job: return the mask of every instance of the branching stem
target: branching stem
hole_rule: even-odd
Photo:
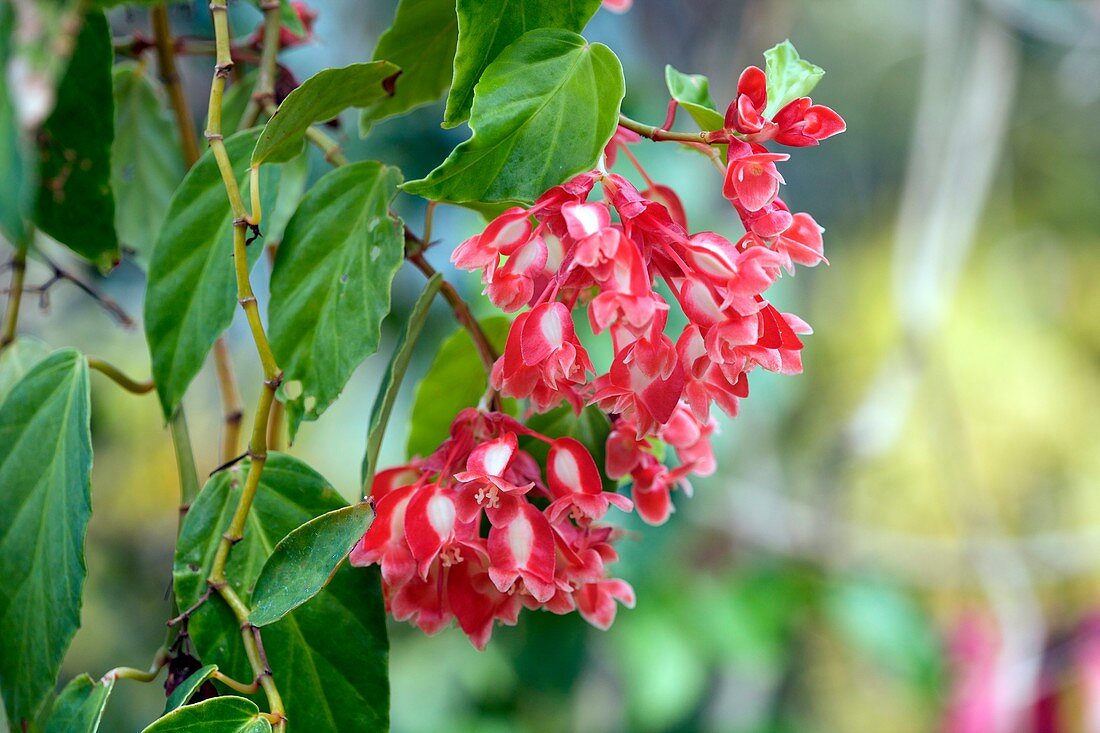
[[[176,58],[176,51],[170,31],[167,8],[165,4],[154,6],[151,12],[151,21],[153,29],[160,78],[167,91],[180,134],[183,157],[187,168],[191,168],[199,159],[200,151],[198,140],[188,104],[177,69]]]
[[[25,279],[27,246],[18,247],[10,263],[12,273],[8,293],[8,300],[5,312],[3,329],[0,333],[0,350],[15,340],[19,314]]]
[[[258,223],[246,210],[223,139],[221,122],[222,102],[226,78],[232,68],[226,4],[222,0],[215,0],[210,5],[215,33],[216,60],[210,95],[206,136],[217,161],[233,214],[233,256],[238,301],[245,313],[263,368],[264,384],[256,414],[249,450],[250,462],[240,496],[230,524],[218,545],[208,578],[208,585],[227,603],[240,625],[242,642],[251,666],[266,696],[275,733],[285,733],[285,707],[263,652],[259,630],[249,622],[250,610],[225,577],[225,568],[231,549],[243,536],[245,524],[258,488],[267,457],[267,430],[272,404],[282,377],[264,330],[255,296],[250,284],[247,254],[247,234]],[[253,194],[258,198],[258,176],[252,180]]]
[[[87,359],[88,367],[105,375],[125,390],[134,394],[146,394],[152,391],[155,385],[152,379],[141,381],[135,380],[124,373],[117,367],[99,358],[89,356]]]

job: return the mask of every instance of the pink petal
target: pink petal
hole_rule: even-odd
[[[528,365],[538,365],[560,349],[566,341],[572,340],[574,334],[572,322],[568,308],[560,302],[543,303],[530,311],[521,331],[520,344],[523,362]]]
[[[548,521],[534,505],[525,502],[509,523],[491,527],[488,538],[488,548],[490,559],[489,575],[498,590],[506,593],[518,578],[522,578],[529,592],[540,602],[544,602],[552,596],[555,558],[553,532]]]
[[[554,441],[549,450],[547,461],[547,476],[550,488],[554,496],[566,496],[575,492],[598,494],[602,492],[602,481],[596,464],[588,450],[577,440],[564,436]]]

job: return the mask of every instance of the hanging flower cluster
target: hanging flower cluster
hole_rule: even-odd
[[[491,386],[505,396],[528,401],[531,411],[545,412],[566,403],[576,412],[595,404],[611,421],[604,466],[598,467],[587,449],[574,439],[547,439],[507,415],[466,410],[454,422],[449,440],[430,456],[378,475],[372,491],[379,516],[351,556],[354,564],[380,563],[390,612],[432,633],[454,618],[479,649],[487,642],[494,621],[513,625],[522,606],[565,613],[576,609],[594,625],[605,629],[615,616],[615,599],[631,606],[635,598],[629,584],[608,577],[604,566],[615,559],[615,530],[596,524],[612,506],[637,512],[647,524],[664,524],[673,510],[671,491],[690,492],[689,476],[714,472],[712,403],[732,417],[748,391],[748,375],[757,367],[790,375],[802,371],[800,335],[811,332],[806,322],[771,305],[763,294],[785,272],[824,261],[822,230],[808,213],[792,213],[778,196],[783,179],[776,166],[790,157],[764,147],[770,141],[793,147],[812,145],[845,129],[836,112],[799,98],[768,119],[766,73],[752,66],[742,74],[722,129],[706,133],[706,141],[726,150],[724,194],[738,214],[746,232],[735,242],[713,232],[690,232],[678,196],[640,170],[648,185],[642,192],[622,176],[599,168],[546,191],[531,207],[512,207],[454,250],[451,261],[461,269],[480,272],[486,296],[501,310],[514,314],[504,352],[492,368]],[[598,374],[573,324],[582,309],[594,335],[607,334],[615,353],[608,371]],[[604,153],[609,166],[621,151],[637,164],[627,146],[640,140],[637,133],[620,127]],[[549,443],[545,481],[536,460],[519,447],[521,438]],[[609,479],[630,481],[632,500],[603,490],[600,467]],[[683,326],[669,333],[671,308]],[[668,448],[676,458],[670,466],[662,458]]]
[[[380,564],[387,607],[397,620],[409,620],[431,635],[455,619],[477,648],[485,648],[495,622],[514,625],[522,608],[543,608],[559,615],[576,610],[595,627],[607,629],[615,619],[616,600],[633,607],[635,594],[627,582],[607,577],[605,565],[618,559],[612,544],[618,534],[612,527],[598,525],[611,506],[630,512],[632,504],[624,495],[603,491],[601,474],[588,450],[574,438],[548,439],[505,414],[466,409],[452,423],[450,438],[428,457],[377,474],[370,493],[376,507],[376,519],[349,556],[352,565]],[[545,481],[538,462],[519,446],[521,437],[548,445]]]

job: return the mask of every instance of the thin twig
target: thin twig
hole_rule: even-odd
[[[89,356],[87,359],[88,367],[105,375],[125,390],[134,394],[146,394],[152,391],[155,385],[152,379],[141,381],[135,380],[124,373],[117,367],[101,359]]]
[[[0,334],[0,349],[13,342],[16,334],[19,314],[25,279],[27,247],[23,246],[17,248],[9,264],[12,271],[4,322],[3,330]]]
[[[23,294],[34,293],[40,295],[40,306],[44,311],[49,309],[49,291],[57,284],[61,282],[67,282],[71,283],[94,300],[121,325],[128,329],[135,327],[135,322],[119,304],[110,297],[105,295],[73,273],[66,270],[44,254],[38,253],[52,272],[50,278],[40,285],[32,286],[25,286],[21,284]],[[19,271],[13,260],[13,272]],[[9,297],[14,294],[14,289],[9,291]]]
[[[154,7],[151,11],[151,22],[153,27],[160,79],[166,88],[180,134],[183,157],[187,168],[191,168],[198,161],[200,154],[198,139],[186,96],[182,86],[176,63],[176,50],[171,36],[166,5],[162,4]]]
[[[458,322],[465,328],[470,335],[487,372],[491,373],[494,364],[499,356],[479,324],[470,311],[468,306],[455,289],[449,282],[443,280],[440,291],[445,300],[452,309]],[[426,260],[421,253],[409,255],[408,260],[429,279],[438,273]]]

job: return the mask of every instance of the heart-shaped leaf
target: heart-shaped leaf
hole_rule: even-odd
[[[380,576],[375,568],[353,568],[344,564],[321,593],[276,622],[263,628],[263,642],[290,720],[308,721],[309,732],[385,731],[388,725],[389,693],[387,670],[388,648]],[[234,546],[226,568],[227,578],[247,604],[262,568],[278,542],[308,520],[347,505],[323,478],[297,459],[271,452],[241,541]],[[217,545],[235,510],[248,462],[210,478],[187,514],[178,543],[174,568],[175,590],[182,608],[193,604],[206,589],[206,580]],[[236,679],[253,678],[241,641],[239,623],[217,596],[204,603],[191,617],[188,626],[198,657]]]
[[[425,178],[407,183],[402,188],[409,193],[435,200],[459,202],[531,201],[551,187],[594,167],[617,125],[620,106],[625,90],[622,68],[613,51],[600,44],[590,44],[573,32],[540,28],[523,35],[488,65],[476,87],[470,122],[473,135],[457,147],[445,161]]]
[[[86,360],[71,348],[56,351],[33,366],[14,387],[0,407],[0,539],[0,650],[0,689],[10,723],[32,719],[54,686],[62,658],[80,622],[81,594],[85,577],[84,542],[90,511],[90,476],[92,453],[89,424],[89,390]]]
[[[271,733],[272,729],[270,722],[261,716],[258,706],[250,700],[235,696],[222,696],[213,698],[191,705],[184,705],[168,713],[144,729],[143,733]]]
[[[705,75],[682,73],[670,65],[666,65],[665,71],[666,85],[672,98],[676,100],[680,106],[688,112],[702,130],[721,130],[724,125],[724,116],[717,111],[709,91],[709,81]]]
[[[764,113],[766,117],[771,118],[786,105],[797,98],[808,96],[825,74],[823,69],[801,58],[788,39],[765,52],[767,91],[767,105]]]
[[[314,123],[328,121],[348,107],[366,107],[393,92],[393,78],[400,70],[394,65],[384,60],[324,70],[306,80],[289,94],[266,124],[252,154],[252,165],[290,160],[302,150],[304,133]]]
[[[32,337],[21,336],[0,351],[0,406],[16,384],[33,366],[47,356],[50,352],[50,348],[44,343]]]
[[[600,6],[600,0],[568,0],[564,2],[546,2],[542,0],[457,0],[458,46],[454,58],[454,79],[448,97],[443,127],[454,127],[469,117],[474,95],[474,87],[489,64],[526,32],[540,28],[557,29],[579,33]]]
[[[88,674],[81,674],[69,682],[54,701],[45,726],[45,733],[96,733],[99,728],[104,709],[113,689],[114,679],[108,679],[96,683]]]
[[[369,160],[335,169],[321,178],[309,191],[287,225],[271,277],[270,330],[271,346],[289,384],[298,382],[302,392],[286,399],[292,440],[302,420],[315,420],[338,396],[356,367],[378,348],[382,320],[389,311],[392,280],[404,257],[403,224],[387,211],[401,179],[398,170]]]
[[[145,302],[145,330],[151,353],[152,371],[165,417],[169,417],[181,400],[187,387],[198,373],[215,340],[230,324],[237,304],[233,252],[232,213],[216,160],[208,150],[188,173],[172,198],[165,223],[157,240],[150,260]],[[258,130],[240,132],[224,141],[245,200],[248,196],[248,154],[256,142]],[[267,211],[274,205],[280,170],[279,166],[265,166],[261,173],[262,207]],[[248,252],[250,267],[260,255],[263,247],[253,243]]]
[[[338,509],[315,518],[294,530],[279,542],[263,567],[253,590],[251,621],[258,626],[269,625],[312,598],[328,584],[340,564],[368,528],[373,517],[373,511],[368,503],[363,502],[355,505]]]
[[[454,0],[399,0],[393,24],[380,37],[373,56],[374,60],[386,60],[401,68],[400,75],[395,80],[393,96],[383,98],[363,110],[360,117],[360,134],[364,137],[375,122],[404,113],[438,99],[450,84],[458,34]]]

